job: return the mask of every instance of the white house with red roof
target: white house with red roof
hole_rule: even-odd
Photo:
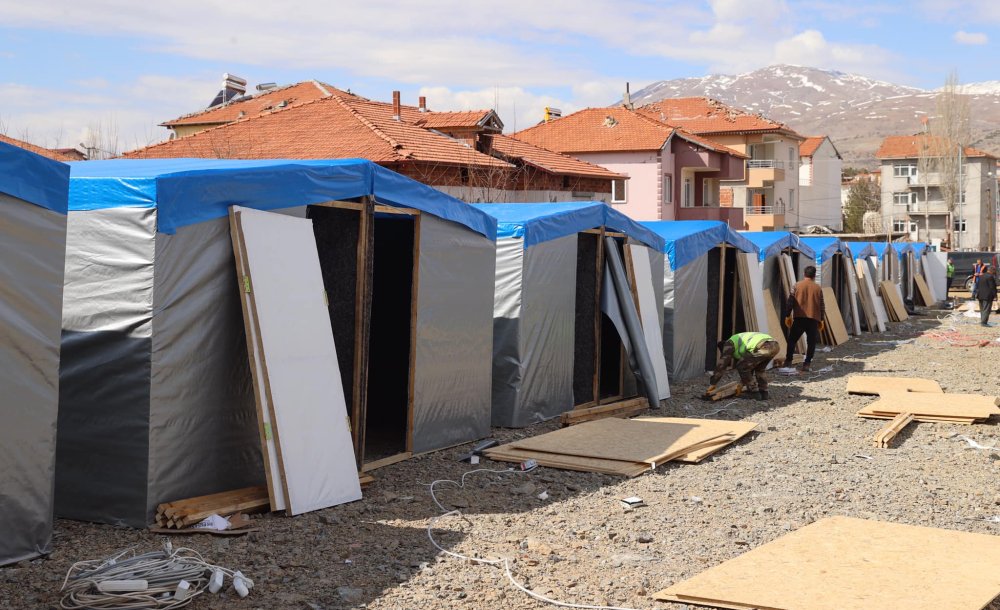
[[[823,226],[839,232],[843,227],[841,196],[843,161],[839,152],[827,135],[806,137],[799,147],[800,164],[799,171],[799,180],[800,194],[797,208],[786,213],[786,224],[794,228],[803,228],[813,225]]]

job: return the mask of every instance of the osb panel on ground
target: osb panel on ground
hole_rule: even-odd
[[[980,610],[1000,594],[1000,537],[987,535],[842,517],[832,517],[811,524],[653,595],[659,600],[711,606],[789,610],[895,610],[902,607],[911,610]]]
[[[944,394],[909,392],[889,393],[883,392],[878,400],[858,411],[859,416],[890,414],[894,416],[900,413],[911,413],[917,417],[923,416],[986,419],[993,415],[1000,414],[996,397],[971,394]]]
[[[911,377],[852,376],[848,379],[847,388],[848,393],[855,394],[867,394],[878,395],[883,393],[904,392],[944,393],[941,387],[936,380]]]
[[[683,454],[675,456],[672,461],[690,463],[698,463],[753,431],[757,426],[755,422],[741,421],[709,420],[688,418],[644,417],[637,421],[651,421],[664,423],[691,424],[708,427],[715,427],[725,435],[716,439],[708,441],[697,448],[692,448]]]
[[[638,420],[604,419],[583,424],[515,442],[512,446],[522,449],[569,455],[635,462],[643,462],[655,465],[687,452],[691,448],[729,433],[727,428],[715,425],[718,420],[689,420],[684,423],[662,422]]]
[[[530,459],[536,461],[539,466],[583,472],[590,472],[631,477],[637,476],[651,469],[651,465],[647,463],[640,463],[579,456],[571,456],[521,449],[508,445],[487,450],[485,454],[488,458],[496,461],[522,463]]]

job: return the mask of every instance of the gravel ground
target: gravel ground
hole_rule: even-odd
[[[864,335],[826,353],[818,353],[810,377],[774,378],[769,403],[743,399],[716,405],[696,399],[705,383],[677,383],[662,415],[751,419],[759,430],[699,465],[671,464],[634,479],[540,468],[527,474],[470,474],[465,488],[439,487],[440,502],[463,513],[438,520],[434,535],[444,549],[470,556],[512,558],[516,578],[536,593],[572,603],[680,610],[684,605],[654,602],[648,595],[825,516],[842,515],[1000,535],[1000,524],[984,520],[1000,513],[1000,452],[972,449],[958,435],[966,435],[984,445],[1000,444],[998,422],[971,426],[923,423],[908,426],[889,450],[874,449],[871,438],[884,422],[857,418],[853,412],[873,399],[845,394],[846,376],[857,373],[921,376],[936,379],[950,392],[996,393],[1000,364],[1000,328],[984,328],[971,318],[943,319],[947,312],[929,311],[880,335]],[[241,570],[257,581],[249,599],[237,599],[233,593],[196,600],[192,607],[229,609],[318,608],[424,609],[551,608],[514,589],[498,569],[446,556],[429,544],[427,526],[438,512],[425,485],[435,479],[457,479],[474,468],[506,468],[487,460],[477,467],[454,460],[467,446],[422,456],[379,470],[363,501],[292,518],[269,515],[254,517],[261,530],[242,537],[174,536],[172,542],[197,549],[210,561]],[[0,570],[0,608],[57,608],[62,578],[73,561],[104,557],[131,545],[147,551],[160,546],[160,537],[141,531],[60,520],[57,525],[51,556]],[[497,439],[507,441],[555,429],[553,422],[522,430],[494,430]],[[618,501],[627,496],[641,496],[649,506],[626,512]],[[961,347],[971,338],[991,341],[987,347]],[[1000,610],[1000,599],[989,608]]]

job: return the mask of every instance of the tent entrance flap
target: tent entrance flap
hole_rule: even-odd
[[[307,207],[307,216],[312,219],[328,300],[330,317],[338,347],[339,363],[349,407],[357,467],[407,453],[412,447],[414,344],[416,301],[419,211],[380,207],[371,203],[330,202]]]

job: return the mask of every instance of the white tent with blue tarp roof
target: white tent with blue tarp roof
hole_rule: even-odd
[[[358,461],[441,448],[487,436],[490,423],[493,282],[496,222],[481,210],[363,159],[255,161],[172,159],[93,161],[72,166],[65,292],[56,503],[58,514],[76,519],[146,526],[157,503],[263,483],[264,471],[241,304],[245,278],[238,279],[230,231],[229,206],[271,211],[312,221]]]
[[[736,271],[738,253],[747,253],[758,259],[758,248],[750,240],[721,221],[652,221],[639,223],[663,238],[666,257],[664,268],[664,350],[669,374],[675,379],[695,378],[715,366],[718,341],[748,329],[740,325],[738,300],[741,296]]]
[[[494,316],[493,425],[518,428],[556,416],[573,408],[637,394],[636,382],[624,359],[627,344],[615,323],[616,314],[603,311],[609,306],[607,295],[613,294],[605,275],[605,236],[614,236],[620,253],[632,259],[633,269],[650,269],[646,281],[657,300],[662,297],[663,239],[602,202],[570,202],[558,203],[478,204],[474,207],[492,216],[497,222],[497,254]],[[652,312],[657,337],[662,326],[661,311]]]
[[[4,395],[0,408],[3,424],[0,428],[0,537],[0,565],[36,557],[51,551],[60,355],[60,331],[66,240],[66,218],[70,166],[0,141],[0,316],[0,387]]]

